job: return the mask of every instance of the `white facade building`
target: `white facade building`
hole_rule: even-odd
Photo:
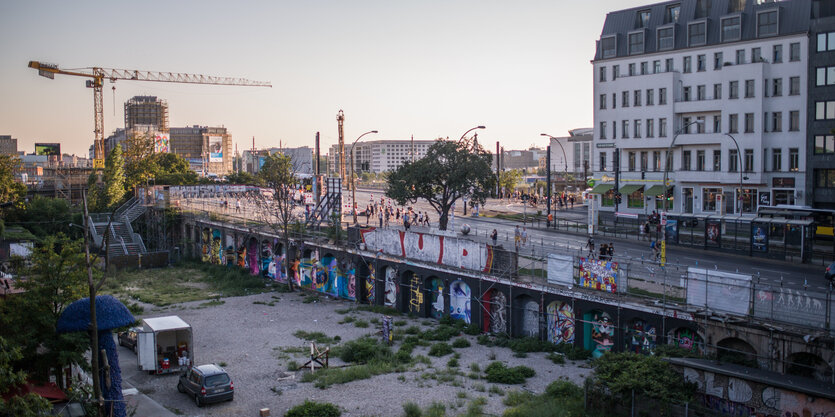
[[[405,162],[423,158],[431,145],[435,143],[435,140],[379,140],[375,141],[362,141],[356,144],[354,167],[357,172],[370,172],[379,173],[396,170]],[[331,145],[328,154],[328,168],[330,172],[337,172],[338,145]],[[345,144],[345,152],[346,174],[351,171],[351,144]]]
[[[551,153],[551,169],[553,173],[558,173],[565,172],[582,175],[584,171],[585,162],[589,162],[588,173],[591,173],[591,148],[594,130],[591,128],[578,128],[569,131],[569,136],[563,137],[554,137],[550,139]]]
[[[594,192],[602,194],[602,210],[614,210],[615,151],[620,153],[619,169],[621,201],[617,211],[644,213],[663,208],[665,154],[675,140],[668,174],[670,190],[669,212],[754,214],[758,205],[805,204],[806,119],[809,0],[766,2],[754,0],[679,0],[608,13],[593,62],[594,80],[594,134],[591,165],[597,182]]]

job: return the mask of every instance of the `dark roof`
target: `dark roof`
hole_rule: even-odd
[[[219,366],[215,364],[207,364],[205,365],[196,366],[195,369],[205,376],[209,376],[217,374],[223,374],[227,372]]]
[[[740,12],[729,12],[729,3],[736,0],[675,0],[622,10],[608,13],[601,34],[601,39],[616,34],[616,58],[628,57],[627,34],[641,29],[639,23],[638,12],[650,10],[650,17],[646,27],[644,53],[662,52],[657,49],[657,28],[671,25],[664,20],[668,6],[680,4],[680,15],[675,26],[675,37],[674,48],[664,51],[672,51],[688,48],[687,35],[688,24],[704,19],[697,16],[697,4],[711,4],[705,17],[707,21],[706,44],[693,47],[700,47],[720,44],[721,18],[739,14],[743,17],[740,40],[726,43],[746,41],[756,39],[756,12],[779,8],[779,24],[778,33],[775,37],[808,32],[810,27],[811,0],[788,0],[759,4],[754,0],[745,0],[745,5]],[[602,49],[599,41],[594,60],[602,60]],[[631,55],[638,56],[643,54]]]

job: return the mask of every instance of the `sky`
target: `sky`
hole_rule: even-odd
[[[341,108],[345,115],[345,140],[349,143],[368,130],[380,131],[362,140],[457,138],[473,126],[484,125],[478,141],[493,151],[497,140],[508,150],[548,145],[542,133],[565,137],[570,129],[592,126],[592,57],[607,12],[653,3],[647,0],[527,1],[459,0],[398,1],[344,1],[308,0],[286,1],[74,1],[2,0],[0,6],[0,132],[18,139],[18,150],[33,153],[35,142],[62,142],[62,152],[86,156],[93,141],[93,95],[82,77],[56,75],[54,81],[40,76],[26,65],[31,59],[57,64],[61,69],[96,67],[237,77],[272,82],[272,88],[216,86],[130,81],[104,82],[105,136],[124,125],[124,102],[136,95],[152,95],[168,101],[170,126],[226,126],[239,150],[255,147],[313,146],[316,132],[320,132],[322,153],[338,141],[336,114]]]

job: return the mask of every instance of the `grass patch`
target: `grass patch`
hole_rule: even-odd
[[[226,304],[224,300],[215,299],[210,301],[199,304],[199,308],[204,308],[208,307],[221,305]]]
[[[302,330],[299,330],[293,333],[293,335],[298,338],[307,341],[311,341],[317,344],[334,344],[338,343],[342,339],[337,336],[332,338],[328,336],[321,332],[307,332]]]
[[[451,345],[442,342],[440,343],[436,343],[431,346],[428,353],[429,356],[434,356],[439,357],[447,355],[453,353],[453,349]]]
[[[403,320],[397,320],[393,322],[393,325],[397,327],[401,327],[406,325],[407,323],[407,321]]]
[[[307,294],[309,295],[305,295],[302,301],[302,303],[307,304],[315,302],[316,302],[321,298],[316,294]]]
[[[471,347],[471,343],[466,339],[462,338],[458,338],[452,343],[452,347],[458,349]]]
[[[369,326],[369,322],[361,319],[360,320],[356,320],[354,323],[355,327],[360,328],[368,328]]]
[[[525,366],[520,366],[509,368],[502,362],[492,362],[485,368],[485,372],[487,381],[492,383],[513,384],[520,384],[524,383],[526,379],[535,376],[535,370]]]
[[[456,327],[449,325],[443,324],[439,326],[425,331],[420,334],[420,338],[431,341],[447,341],[460,334],[460,330]]]
[[[355,317],[351,316],[342,317],[344,318],[337,323],[342,324],[346,324],[354,322],[356,319]]]
[[[256,305],[275,306],[277,300],[273,300],[268,302],[260,301],[253,301],[253,304]]]
[[[350,313],[350,312],[354,310],[350,308],[347,308],[343,309],[337,309],[334,311],[338,314],[342,314],[342,315]]]
[[[545,394],[535,395],[526,392],[510,391],[504,400],[504,404],[511,407],[505,411],[504,416],[509,417],[552,416],[581,416],[596,417],[606,415],[612,415],[607,412],[603,413],[585,409],[584,405],[583,390],[569,381],[557,380],[550,384],[546,389]]]
[[[285,415],[285,417],[339,417],[341,413],[340,409],[335,405],[328,403],[319,403],[307,400],[304,403],[290,408]]]
[[[552,352],[546,355],[546,359],[552,360],[551,361],[555,364],[564,364],[565,362],[565,355],[560,353]]]

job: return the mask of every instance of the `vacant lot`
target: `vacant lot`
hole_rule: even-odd
[[[270,408],[273,416],[281,416],[291,407],[308,400],[334,403],[343,409],[343,416],[397,416],[403,414],[403,404],[412,401],[425,409],[434,403],[444,407],[448,416],[465,413],[471,404],[485,400],[484,411],[499,416],[506,407],[502,402],[509,391],[524,390],[541,393],[550,382],[562,377],[580,383],[592,371],[581,362],[556,365],[542,353],[515,354],[509,348],[480,346],[477,336],[463,334],[455,326],[440,326],[436,320],[394,316],[394,340],[390,356],[380,356],[363,365],[346,363],[331,354],[331,369],[313,376],[294,369],[308,360],[311,339],[320,349],[331,347],[345,358],[343,346],[366,336],[372,337],[366,345],[352,344],[355,354],[364,346],[379,350],[387,350],[377,343],[383,314],[365,310],[351,302],[331,299],[306,292],[290,293],[268,292],[245,296],[220,298],[215,302],[201,301],[219,294],[213,283],[182,276],[198,270],[177,268],[119,279],[125,286],[154,280],[154,292],[165,308],[147,306],[140,318],[176,314],[194,327],[194,352],[197,363],[219,363],[231,373],[236,392],[234,401],[197,408],[190,399],[176,391],[177,376],[155,376],[135,372],[135,355],[126,349],[120,349],[121,364],[130,383],[173,412],[184,415],[255,416],[260,408]],[[495,360],[512,367],[524,365],[536,371],[522,384],[490,383],[485,370]],[[195,301],[174,304],[174,297],[164,293],[170,284],[156,285],[157,280],[176,280],[173,290]],[[124,294],[145,294],[148,290],[114,288],[113,292]],[[402,353],[404,343],[412,346],[409,354]]]

